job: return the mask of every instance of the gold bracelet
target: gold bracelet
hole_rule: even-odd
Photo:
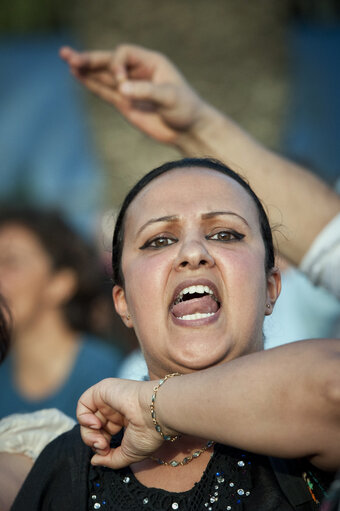
[[[151,401],[150,410],[153,424],[154,424],[156,430],[161,436],[165,441],[169,441],[172,442],[176,441],[179,437],[179,435],[165,435],[163,432],[161,427],[157,421],[155,409],[154,407],[157,394],[157,393],[159,389],[168,379],[173,377],[176,376],[180,376],[180,374],[178,373],[172,373],[167,375],[159,381],[159,383],[154,387]]]

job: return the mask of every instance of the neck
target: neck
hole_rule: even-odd
[[[196,437],[188,436],[181,436],[176,442],[164,442],[160,448],[154,453],[153,458],[158,458],[169,463],[174,460],[181,462],[185,458],[192,455],[192,453],[196,451],[199,452],[204,448],[205,452],[207,445],[208,441],[204,439]],[[192,461],[196,461],[196,457]]]
[[[213,447],[211,447],[187,464],[181,465],[175,467],[158,463],[152,459],[147,459],[141,462],[133,464],[131,467],[137,479],[143,484],[148,487],[154,487],[161,488],[167,491],[180,492],[190,490],[201,478],[211,458],[213,451]],[[195,437],[183,436],[174,443],[166,442],[154,453],[154,457],[160,459],[169,463],[173,460],[181,461],[184,458],[191,456],[193,452],[200,450],[207,444],[207,440]]]

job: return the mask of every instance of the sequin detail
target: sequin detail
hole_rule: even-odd
[[[90,486],[91,496],[89,510],[100,509],[104,507],[103,500],[107,502],[106,509],[117,511],[133,510],[138,511],[157,511],[161,510],[176,511],[197,511],[201,510],[212,511],[241,511],[245,508],[243,504],[251,497],[252,486],[251,479],[251,471],[248,459],[239,450],[223,446],[217,445],[205,471],[200,481],[194,485],[192,489],[184,492],[176,493],[145,487],[137,480],[129,468],[115,471],[101,467],[90,467],[92,482]],[[96,498],[95,503],[101,506],[94,508],[93,496]],[[238,462],[243,461],[244,465]]]

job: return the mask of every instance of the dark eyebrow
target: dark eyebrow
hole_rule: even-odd
[[[139,235],[148,225],[159,222],[177,222],[179,221],[179,217],[176,215],[167,215],[169,216],[165,216],[151,219],[141,226],[139,230],[137,231],[137,235]]]
[[[152,218],[142,225],[137,232],[137,236],[148,226],[155,223],[160,222],[179,222],[179,215],[168,215],[162,217]],[[223,215],[231,215],[239,217],[249,228],[249,225],[245,218],[238,214],[234,212],[230,211],[215,211],[202,214],[202,219],[208,219]]]
[[[213,211],[211,212],[210,212],[202,214],[202,219],[208,219],[213,218],[217,216],[228,215],[232,215],[237,217],[240,219],[249,227],[249,225],[246,219],[240,215],[234,212],[230,211]]]

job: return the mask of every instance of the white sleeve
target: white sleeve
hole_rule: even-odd
[[[44,409],[33,413],[13,414],[1,419],[0,424],[0,452],[5,452],[23,454],[34,460],[38,457],[40,453],[48,443],[61,434],[70,429],[75,425],[75,421],[56,409]]]
[[[300,269],[310,280],[315,285],[323,287],[339,299],[340,299],[340,212],[321,232],[314,241],[300,264]]]

